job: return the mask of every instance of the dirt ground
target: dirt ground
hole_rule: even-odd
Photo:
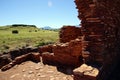
[[[20,64],[21,65],[16,65],[10,69],[6,71],[2,72],[4,71],[0,71],[0,80],[73,80],[72,70],[68,68],[69,69],[64,70],[66,73],[61,72],[62,70],[60,72],[60,68],[59,70],[56,66],[45,65],[41,62],[37,63],[31,61],[27,61]]]

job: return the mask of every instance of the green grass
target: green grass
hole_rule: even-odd
[[[55,31],[43,30],[33,27],[20,27],[22,26],[18,27],[14,27],[6,26],[8,27],[3,26],[5,27],[0,27],[0,52],[4,52],[8,50],[11,50],[16,48],[20,48],[24,46],[31,46],[29,45],[33,46],[37,46],[42,43],[52,43],[58,41],[58,31]],[[18,34],[14,34],[13,35],[12,30],[18,30],[19,32]]]

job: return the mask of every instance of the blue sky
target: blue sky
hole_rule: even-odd
[[[75,5],[74,0],[0,0],[0,24],[1,26],[5,25],[18,24],[31,24],[35,25],[39,27],[50,26],[55,28],[59,28],[63,26],[64,25],[79,25],[80,22],[78,18],[77,17],[78,15],[77,10]]]

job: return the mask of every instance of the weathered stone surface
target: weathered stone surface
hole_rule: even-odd
[[[0,68],[5,65],[11,62],[12,61],[10,57],[11,56],[7,54],[5,55],[0,56]]]
[[[2,67],[1,70],[4,71],[9,69],[17,64],[19,64],[26,61],[31,60],[32,61],[39,62],[40,60],[40,54],[38,53],[29,53],[24,55],[23,55],[15,58],[12,62]]]
[[[99,70],[98,69],[91,66],[85,65],[87,64],[82,64],[81,66],[73,70],[74,80],[96,80],[97,74],[98,76]]]
[[[75,0],[76,6],[77,4],[79,19],[83,20],[81,22],[81,32],[84,37],[83,40],[82,54],[84,59],[85,63],[92,63],[94,62],[103,63],[103,56],[100,56],[103,54],[105,47],[105,29],[104,22],[102,21],[100,16],[98,15],[97,10],[97,6],[96,1],[92,0]],[[87,44],[87,45],[84,43],[86,40]],[[98,60],[97,58],[99,57],[100,59]]]
[[[2,67],[1,70],[4,71],[9,69],[14,66],[14,65],[19,64],[25,61],[30,59],[30,54],[25,54],[27,55],[23,55],[15,58],[15,60],[14,60],[10,63]]]
[[[10,64],[13,64],[12,63],[8,64],[2,67],[1,70],[1,71],[5,71],[13,67],[14,66]]]
[[[62,43],[68,42],[77,38],[79,37],[77,36],[82,36],[81,32],[81,28],[80,27],[70,26],[63,26],[60,31],[59,36],[61,44]]]
[[[56,45],[53,47],[53,51],[55,55],[63,55],[64,56],[65,55],[69,55],[75,57],[79,57],[81,54],[82,47],[81,44],[82,44],[80,39],[75,39],[77,40],[73,40],[68,43],[67,43]]]
[[[14,64],[19,64],[25,61],[30,59],[31,55],[29,54],[25,54],[27,55],[23,55],[15,58],[15,60],[13,60]]]
[[[48,53],[50,52],[44,53],[42,55],[43,63],[52,63],[64,65],[69,66],[79,66],[82,62],[83,64],[82,58],[80,62],[80,56],[82,55],[81,52],[82,48],[81,50],[82,46],[81,45],[81,40],[80,39],[76,39],[76,40],[71,41],[68,43],[61,43],[53,45],[53,53]]]
[[[0,71],[0,80],[73,80],[73,78],[71,74],[72,73],[72,69],[70,67],[68,68],[69,67],[62,68],[60,67],[58,71],[58,67],[49,65],[45,64],[47,65],[43,65],[43,64],[42,62],[36,63],[35,63],[31,61],[26,61],[28,62],[25,62],[17,66],[15,66],[11,69],[7,71]],[[64,73],[62,72],[65,71]]]
[[[105,17],[101,19],[103,20],[105,24],[106,34],[105,33],[106,41],[106,46],[104,56],[104,64],[99,74],[98,80],[119,80],[120,78],[120,69],[117,67],[120,67],[120,53],[119,55],[120,49],[120,26],[119,28],[120,24],[120,9],[119,11],[120,5],[119,7],[120,3],[120,0],[114,0],[116,1],[110,0],[107,1],[103,0],[98,0],[97,5],[98,3],[98,10],[102,10],[101,11],[99,14],[100,16],[104,16]]]
[[[82,40],[80,39],[77,39],[70,41],[68,46],[69,46],[71,54],[71,56],[76,56],[77,57],[81,56],[82,50]]]
[[[46,46],[42,46],[39,48],[39,52],[41,53],[45,52],[49,52],[52,53],[52,49],[53,45],[44,45]]]
[[[13,50],[7,53],[11,55],[11,59],[13,60],[17,57],[31,52],[38,52],[39,51],[38,48],[28,47],[20,49],[17,50]]]
[[[30,60],[36,62],[40,62],[40,53],[31,53],[31,55]]]
[[[76,8],[78,9],[78,16],[80,20],[81,18],[81,28],[77,28],[73,26],[71,26],[63,27],[60,32],[60,44],[57,44],[49,46],[45,46],[40,48],[40,53],[42,53],[43,63],[52,63],[66,65],[71,66],[75,66],[79,64],[81,65],[84,62],[90,64],[103,64],[103,65],[98,76],[98,80],[118,80],[120,77],[120,73],[119,69],[120,65],[120,53],[119,55],[120,49],[120,23],[120,0],[75,0],[75,2],[77,6]],[[93,68],[84,64],[81,67],[73,71],[75,76],[74,79],[77,80],[96,80],[96,77],[98,73],[98,70],[95,68]],[[21,62],[26,60],[27,57],[23,58],[25,57],[19,58],[21,57],[15,58],[20,55],[22,54],[18,51],[14,51],[10,53],[12,54],[13,53],[12,59],[16,59],[13,62],[6,66],[4,67],[10,68],[15,62],[17,63],[21,63]],[[37,54],[33,56],[38,60],[38,56]],[[26,53],[26,51],[21,51],[24,53]],[[3,68],[3,70],[5,69],[7,68]],[[75,39],[78,38],[80,39]],[[13,54],[16,53],[18,54]]]
[[[120,53],[119,55],[120,49],[119,50],[120,44],[120,24],[120,9],[119,11],[120,5],[120,0],[114,0],[116,1],[110,0],[75,0],[75,2],[77,6],[78,10],[78,15],[79,19],[81,19],[81,26],[82,35],[85,36],[84,39],[84,41],[89,41],[88,45],[83,48],[82,55],[86,54],[86,53],[89,54],[89,57],[87,54],[87,59],[86,57],[85,60],[86,64],[88,61],[89,63],[94,61],[98,62],[102,62],[104,64],[98,76],[98,80],[116,80],[120,79],[120,72],[118,68],[120,64]]]
[[[42,53],[42,60],[44,64],[55,64],[56,62],[54,60],[54,53],[53,53],[46,52]]]
[[[38,48],[29,46],[30,47],[21,48],[23,49],[18,49],[7,52],[3,53],[5,54],[0,55],[0,68],[1,68],[5,65],[9,63],[17,57],[19,58],[19,56],[24,56],[29,53],[32,52],[30,53],[34,52],[32,53],[38,53],[39,49],[38,51]],[[38,58],[33,59],[36,60]],[[33,54],[32,56],[34,56]],[[24,57],[23,59],[25,59]],[[37,61],[39,61],[38,59]],[[21,60],[21,62],[22,62],[22,61]]]

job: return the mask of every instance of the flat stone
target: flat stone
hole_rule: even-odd
[[[25,72],[25,69],[23,69],[22,72]]]
[[[39,70],[40,68],[41,67],[36,67],[35,70]]]
[[[30,74],[31,74],[35,73],[32,71],[27,72]]]
[[[99,71],[98,69],[91,66],[85,65],[87,64],[84,64],[79,67],[73,70],[74,78],[78,78],[82,80],[83,79],[84,80],[85,78],[85,80],[89,79],[92,80],[96,80],[96,76],[98,75]]]
[[[26,63],[24,62],[22,63],[20,64],[23,65]]]
[[[15,74],[11,76],[10,77],[10,78],[14,78],[15,77],[20,74],[17,74],[19,73]]]
[[[14,78],[16,76],[14,75],[13,75],[9,78]]]

